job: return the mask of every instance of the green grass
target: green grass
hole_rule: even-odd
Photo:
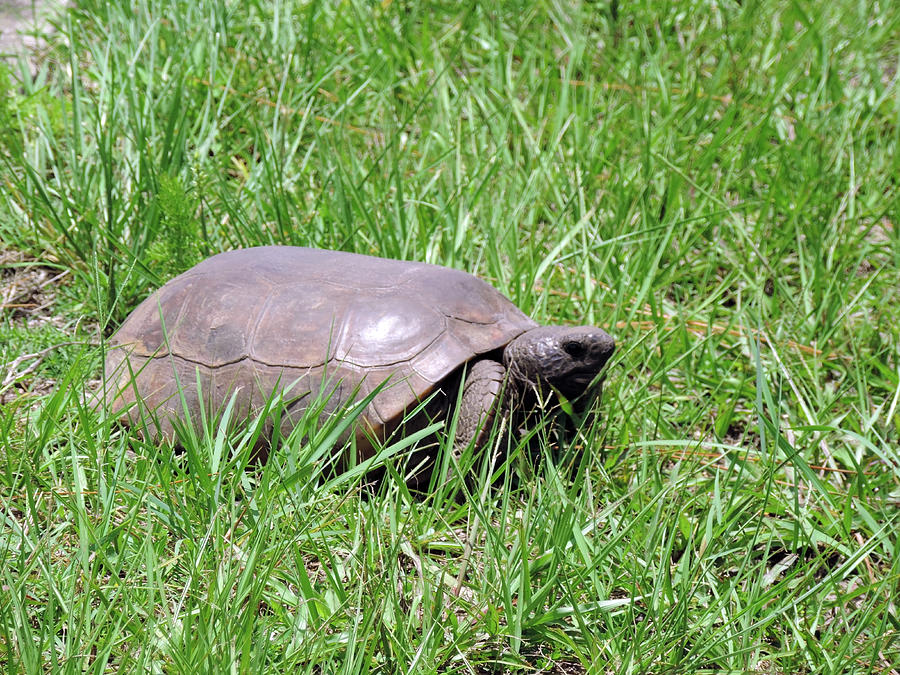
[[[27,256],[15,269],[65,271],[46,308],[5,306],[0,332],[0,461],[0,664],[6,672],[663,672],[882,673],[900,671],[900,510],[900,285],[900,94],[900,8],[896,3],[769,1],[591,3],[134,2],[81,0],[61,18],[32,75],[24,62],[0,72],[0,242]],[[332,426],[279,441],[266,467],[247,470],[256,425],[252,421],[227,434],[207,420],[181,457],[116,426],[90,406],[105,339],[149,291],[207,254],[262,243],[320,246],[451,265],[485,277],[540,322],[601,324],[619,344],[601,403],[569,445],[539,433],[545,450],[535,463],[514,447],[495,490],[477,490],[461,503],[446,488],[411,496],[388,457],[389,477],[375,496],[361,489],[359,474],[336,476],[321,464],[334,455]]]

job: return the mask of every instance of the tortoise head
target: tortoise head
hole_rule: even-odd
[[[614,339],[600,328],[589,326],[544,326],[529,330],[509,343],[505,350],[503,359],[512,385],[520,390],[531,388],[537,391],[546,390],[548,385],[570,400],[577,398],[589,388],[613,353],[615,348]]]

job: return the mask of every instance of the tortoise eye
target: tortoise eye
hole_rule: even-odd
[[[576,359],[582,358],[585,354],[585,348],[582,343],[574,341],[568,341],[563,344],[564,351],[572,357]]]

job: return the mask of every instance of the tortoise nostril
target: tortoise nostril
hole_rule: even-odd
[[[582,343],[575,341],[568,341],[563,344],[564,351],[572,357],[576,359],[582,358],[585,354],[585,348]]]

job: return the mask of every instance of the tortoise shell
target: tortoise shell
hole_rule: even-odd
[[[321,391],[328,399],[323,416],[385,384],[362,414],[364,425],[357,425],[357,440],[370,449],[369,435],[383,439],[403,420],[404,414],[446,382],[445,394],[452,394],[449,378],[474,357],[502,349],[513,339],[538,325],[492,286],[463,271],[422,263],[391,260],[344,252],[284,246],[267,246],[226,252],[212,257],[166,283],[136,308],[112,338],[106,361],[107,401],[133,422],[148,411],[157,422],[156,436],[173,436],[172,419],[197,414],[202,400],[212,414],[234,397],[236,412],[246,416],[261,406],[275,391],[285,391],[288,415],[286,431]]]

